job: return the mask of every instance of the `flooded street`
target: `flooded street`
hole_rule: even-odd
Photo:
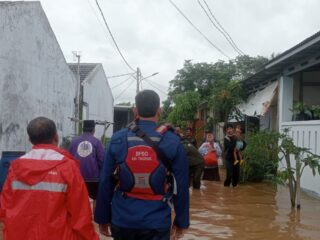
[[[260,239],[295,240],[310,239],[315,240],[320,238],[320,201],[313,198],[305,194],[302,194],[302,207],[301,211],[291,210],[289,200],[289,193],[287,188],[279,186],[277,190],[273,189],[270,185],[258,183],[254,184],[241,185],[236,188],[228,188],[224,187],[222,182],[212,182],[204,181],[205,189],[198,191],[192,191],[191,196],[191,225],[189,230],[183,239],[187,240],[196,239],[202,240],[217,239],[235,239],[239,240]]]
[[[190,210],[191,220],[191,225],[183,240],[200,240],[223,239],[250,240],[316,240],[320,239],[320,200],[315,199],[303,193],[301,201],[302,207],[301,211],[291,210],[289,200],[289,193],[287,187],[278,186],[277,190],[270,185],[263,183],[252,183],[238,186],[237,188],[227,188],[223,186],[223,182],[215,182],[203,181],[204,188],[200,190],[191,190],[191,206]],[[112,239],[101,236],[101,239]]]

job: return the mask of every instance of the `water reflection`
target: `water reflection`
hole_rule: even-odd
[[[242,185],[236,188],[225,188],[222,183],[204,181],[206,188],[199,191],[191,190],[191,224],[190,229],[183,239],[215,239],[260,240],[266,239],[279,240],[285,240],[320,239],[320,232],[319,228],[320,218],[320,201],[312,198],[302,193],[302,207],[301,211],[292,210],[290,207],[288,190],[284,187],[279,186],[277,190],[270,185],[263,183],[258,183]]]
[[[301,211],[292,210],[290,206],[288,189],[279,185],[276,190],[270,185],[262,183],[241,185],[236,188],[225,188],[221,182],[212,182],[204,181],[205,188],[201,190],[190,190],[191,198],[191,206],[190,210],[191,220],[191,226],[183,240],[190,240],[233,239],[240,240],[320,240],[320,201],[302,193],[301,205],[302,207]],[[100,236],[102,240],[112,239]]]

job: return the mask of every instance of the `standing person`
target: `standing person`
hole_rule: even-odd
[[[200,189],[201,183],[201,178],[203,173],[204,167],[204,160],[202,156],[196,148],[188,141],[184,139],[182,139],[181,143],[183,144],[186,155],[188,160],[189,166],[189,181],[190,183],[192,178],[192,185],[194,189]]]
[[[44,239],[49,240],[55,240],[59,239],[66,240],[94,240],[99,239],[94,230],[92,222],[92,213],[87,195],[87,191],[76,162],[69,153],[58,148],[58,137],[55,123],[50,119],[43,117],[39,117],[34,119],[27,125],[27,131],[30,141],[33,145],[32,150],[23,156],[13,161],[10,167],[8,176],[3,188],[1,196],[1,209],[4,214],[4,239],[11,240],[40,240]]]
[[[116,240],[170,240],[171,210],[170,206],[173,202],[175,213],[172,230],[178,237],[182,237],[184,231],[189,225],[189,201],[188,178],[188,162],[178,136],[163,125],[157,127],[157,122],[160,116],[160,100],[158,94],[151,90],[143,90],[135,96],[136,107],[134,111],[136,124],[130,128],[118,131],[112,136],[100,180],[95,217],[95,221],[99,223],[100,233],[110,237],[109,231],[111,227],[112,237]],[[166,184],[167,176],[167,170],[171,171],[174,176],[175,182],[170,181],[170,185]],[[120,170],[117,175],[118,181],[117,188],[112,178],[116,169]],[[172,190],[173,184],[178,187]]]
[[[95,129],[95,120],[83,120],[83,134],[72,141],[69,149],[70,153],[74,156],[74,158],[80,161],[80,167],[81,173],[85,181],[90,198],[94,200],[93,203],[93,208],[95,208],[95,202],[97,193],[100,174],[102,168],[105,151],[103,146],[100,140],[94,137]]]
[[[236,140],[234,134],[234,129],[232,124],[227,124],[226,127],[226,135],[224,139],[224,150],[226,166],[226,178],[224,182],[224,186],[229,187],[231,183],[233,187],[237,186],[239,177],[239,171],[238,167],[234,165],[235,160],[234,156],[234,152],[236,145]]]
[[[222,152],[220,147],[219,143],[215,141],[214,136],[214,135],[211,131],[207,131],[206,134],[206,138],[204,143],[200,146],[199,151],[201,154],[205,159],[205,165],[208,166],[214,166],[218,165],[218,158],[221,157]]]
[[[221,157],[221,153],[222,153],[219,143],[215,141],[213,132],[209,131],[206,132],[205,142],[200,146],[199,150],[200,154],[204,157],[205,167],[203,178],[205,180],[211,180],[220,181],[220,177],[218,163],[218,158]]]
[[[188,127],[185,133],[185,139],[186,139],[197,148],[198,148],[197,146],[197,142],[195,136],[194,138],[192,128]]]

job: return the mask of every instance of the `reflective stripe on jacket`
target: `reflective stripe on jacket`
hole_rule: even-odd
[[[10,240],[44,240],[54,240],[58,239],[65,240],[70,240],[99,239],[94,230],[90,205],[86,188],[78,167],[76,161],[70,158],[70,155],[62,150],[52,145],[35,145],[32,150],[20,158],[13,161],[10,167],[8,176],[3,188],[1,195],[1,208],[4,213],[4,238]]]

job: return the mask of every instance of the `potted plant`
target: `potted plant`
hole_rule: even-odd
[[[293,114],[292,120],[295,121],[311,120],[312,118],[312,114],[308,107],[302,102],[298,101],[300,102],[294,102],[293,107],[293,108],[289,110],[291,110]]]
[[[312,115],[312,119],[315,120],[319,120],[320,118],[320,105],[313,105],[311,108]]]

